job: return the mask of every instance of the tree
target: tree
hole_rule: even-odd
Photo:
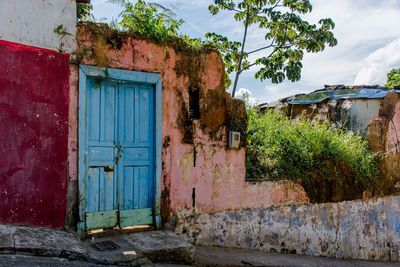
[[[242,72],[254,66],[259,67],[255,75],[256,78],[262,80],[271,79],[273,83],[280,83],[286,78],[292,82],[300,80],[301,74],[304,51],[316,53],[324,50],[327,45],[332,47],[338,44],[331,30],[335,27],[334,22],[328,18],[319,20],[318,25],[312,24],[302,18],[302,15],[312,11],[312,6],[309,0],[214,0],[214,4],[209,5],[209,11],[214,15],[218,14],[221,10],[225,10],[234,13],[234,19],[239,22],[243,23],[244,30],[241,42],[237,41],[230,41],[228,38],[216,33],[207,33],[206,36],[222,53],[226,66],[226,70],[229,74],[235,72],[235,76],[232,93],[234,97],[237,87],[239,78]],[[265,42],[262,46],[250,51],[246,51],[249,29],[254,26],[265,31]],[[251,61],[249,57],[256,57],[256,59]]]
[[[397,87],[400,88],[400,68],[396,68],[398,69],[393,69],[387,73],[387,82],[385,85],[386,87],[391,88]]]

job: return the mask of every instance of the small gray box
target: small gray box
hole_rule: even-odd
[[[229,148],[237,148],[235,149],[239,148],[240,144],[240,138],[241,140],[240,132],[238,132],[230,131],[229,134]]]

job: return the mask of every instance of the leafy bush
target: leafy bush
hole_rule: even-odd
[[[387,83],[384,85],[389,88],[400,87],[400,68],[396,68],[398,69],[393,69],[387,73]]]
[[[184,20],[175,18],[174,12],[160,4],[139,0],[135,3],[130,0],[109,0],[108,2],[119,4],[123,7],[123,11],[119,15],[118,20],[112,21],[111,26],[119,30],[136,33],[149,38],[154,41],[159,42],[178,41],[191,48],[201,48],[206,44],[200,39],[195,39],[191,38],[187,35],[180,33],[180,28],[183,24]]]
[[[77,17],[78,21],[87,21],[93,19],[92,15],[91,14],[92,9],[93,11],[93,6],[90,4],[81,3],[77,3]]]
[[[361,137],[345,130],[337,128],[329,122],[319,122],[303,118],[294,121],[290,120],[282,114],[271,110],[264,115],[254,108],[248,110],[247,156],[247,178],[263,178],[267,176],[271,179],[283,178],[301,180],[303,185],[309,183],[313,179],[344,179],[349,178],[354,179],[354,183],[361,186],[376,185],[379,178],[377,156],[369,151],[368,142]],[[315,177],[316,170],[318,174],[325,173],[324,177]]]
[[[149,3],[149,4],[142,0],[138,0],[135,4],[128,1],[124,3],[124,9],[120,15],[121,20],[119,21],[119,25],[122,29],[122,30],[135,32],[148,37],[154,40],[161,41],[165,41],[172,37],[177,37],[179,28],[183,23],[182,19],[177,20],[173,18],[173,14],[170,14],[169,10],[165,9],[160,5]]]

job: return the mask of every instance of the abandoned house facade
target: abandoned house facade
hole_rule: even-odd
[[[9,126],[2,129],[2,152],[11,155],[2,159],[2,196],[1,219],[3,223],[28,224],[51,227],[78,226],[85,230],[120,225],[168,222],[178,210],[196,208],[209,212],[275,204],[306,197],[299,186],[288,183],[271,186],[256,186],[245,182],[245,153],[243,141],[238,149],[228,149],[228,132],[245,130],[246,118],[244,104],[239,100],[232,99],[224,88],[224,66],[218,53],[212,50],[192,51],[172,45],[157,44],[139,36],[116,32],[107,26],[92,23],[76,24],[75,5],[74,1],[58,0],[56,5],[28,0],[30,8],[4,3],[1,10],[14,10],[2,16],[7,32],[1,33],[2,67],[2,124]],[[29,9],[53,14],[45,19],[49,28],[44,28],[38,18],[22,13]],[[58,33],[57,28],[69,34]]]
[[[182,46],[179,40],[162,45],[139,35],[118,32],[103,24],[87,23],[76,23],[76,2],[72,0],[39,1],[27,0],[23,2],[3,1],[0,5],[0,41],[0,150],[4,156],[0,160],[0,223],[59,228],[76,228],[83,234],[90,229],[148,225],[171,228],[194,244],[247,248],[312,255],[399,261],[400,219],[400,204],[397,196],[337,203],[309,204],[309,198],[301,185],[291,181],[272,181],[250,182],[245,179],[245,141],[243,137],[238,148],[229,148],[229,132],[239,132],[244,136],[246,129],[246,115],[244,103],[229,96],[224,87],[224,65],[217,51],[207,48],[195,50]]]

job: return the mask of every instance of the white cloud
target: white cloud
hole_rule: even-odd
[[[400,37],[398,39],[390,43],[384,47],[377,50],[372,53],[367,57],[365,61],[365,65],[358,73],[354,81],[354,84],[384,84],[386,79],[386,73],[391,69],[396,67],[400,67]]]
[[[240,99],[245,101],[248,105],[253,106],[258,104],[258,100],[252,96],[252,94],[250,90],[245,88],[239,88],[236,93],[235,96],[235,98]]]

